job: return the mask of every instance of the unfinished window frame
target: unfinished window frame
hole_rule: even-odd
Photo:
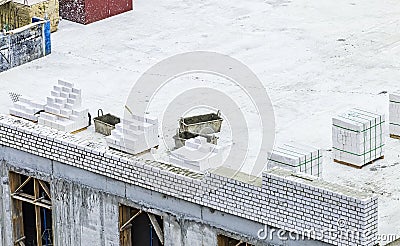
[[[236,239],[226,235],[220,234],[218,234],[217,237],[217,246],[254,246],[254,245],[249,243],[242,240]]]
[[[23,246],[25,245],[24,241],[26,240],[24,229],[23,212],[23,202],[28,203],[34,206],[35,214],[36,236],[37,246],[42,246],[42,224],[41,207],[52,211],[52,206],[51,195],[50,190],[46,181],[43,181],[30,176],[25,175],[10,171],[9,174],[9,183],[11,196],[12,210],[11,208],[12,215],[13,237],[14,245]],[[23,192],[23,188],[32,180],[33,182],[33,195],[29,194]],[[44,192],[47,195],[48,199],[40,195],[40,191],[41,187]],[[28,177],[22,182],[22,175]],[[53,234],[51,232],[51,239],[53,242]],[[53,232],[53,221],[51,227]]]
[[[152,229],[156,232],[156,235],[162,246],[165,244],[164,237],[163,223],[161,226],[158,222],[154,214],[132,207],[121,204],[119,204],[119,220],[120,242],[120,246],[133,246],[132,235],[132,230],[131,232],[132,223],[138,216],[144,213],[147,215],[152,225]],[[162,220],[162,216],[161,217]]]

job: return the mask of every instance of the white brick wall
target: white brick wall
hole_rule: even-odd
[[[368,231],[370,236],[357,239],[348,238],[333,240],[327,237],[319,238],[315,235],[315,239],[338,245],[375,245],[374,239],[377,233],[377,198],[345,187],[338,186],[319,180],[310,180],[309,176],[302,178],[295,176],[293,172],[281,169],[274,169],[264,173],[261,181],[256,184],[252,184],[221,176],[214,173],[202,174],[163,163],[151,161],[139,161],[134,156],[115,151],[99,148],[73,135],[45,127],[13,117],[2,115],[0,119],[0,144],[6,146],[57,161],[131,184],[135,185],[237,216],[261,223],[291,231],[303,233],[311,227],[317,232],[331,228],[338,228],[338,219],[345,221],[347,227],[356,229],[363,233]]]

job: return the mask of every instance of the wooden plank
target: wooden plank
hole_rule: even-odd
[[[38,181],[40,185],[43,189],[49,198],[51,198],[50,190],[49,189],[45,183],[43,181],[39,180]]]
[[[15,239],[15,244],[22,242],[26,239],[25,235],[24,237],[20,238],[16,240]]]
[[[334,158],[334,162],[344,165],[358,169],[362,169],[362,168],[375,162],[379,160],[384,159],[384,156],[383,156],[381,157],[380,157],[361,166],[354,165],[354,164],[342,161],[335,159]]]
[[[27,194],[22,192],[20,193],[13,193],[12,195],[23,197],[33,201],[35,200],[35,196],[33,195]]]
[[[131,216],[131,208],[123,205],[120,205],[119,210],[119,226],[121,229],[123,225],[128,221]],[[132,239],[131,230],[126,230],[120,231],[120,245],[123,246],[132,246]]]
[[[37,201],[27,198],[24,197],[16,194],[11,194],[12,198],[18,201],[27,202],[32,204],[36,206],[45,207],[43,208],[51,209],[52,207],[51,205],[45,204],[47,203]]]
[[[392,134],[390,134],[390,138],[396,139],[400,140],[400,136]]]
[[[125,230],[128,225],[138,216],[143,212],[141,210],[138,212],[129,219],[120,229],[120,231],[121,231]]]
[[[14,191],[12,191],[12,193],[16,193],[24,187],[32,178],[33,177],[29,177]]]
[[[161,245],[164,245],[164,235],[162,230],[157,220],[153,214],[147,213],[148,216],[158,237],[158,238],[161,243]]]
[[[11,210],[12,214],[13,236],[13,238],[14,242],[18,240],[23,238],[23,240],[25,239],[24,230],[23,218],[22,207],[22,201],[12,199],[12,206]],[[18,174],[11,172],[10,171],[9,178],[9,183],[10,189],[11,191],[15,191],[21,184],[21,176]]]
[[[83,131],[87,130],[88,127],[83,127],[85,128],[82,128],[78,130],[71,132],[71,134],[76,134]]]
[[[40,211],[41,207],[37,206],[35,206],[35,216],[36,226],[36,230],[37,236],[36,234],[37,242],[37,246],[42,246],[42,238],[41,240],[42,231],[41,226],[42,228],[41,221],[41,216]],[[40,197],[40,185],[38,180],[34,179],[34,196],[35,200],[39,199]]]
[[[226,246],[230,245],[228,243],[228,238],[222,235],[218,235],[217,240],[217,246]]]

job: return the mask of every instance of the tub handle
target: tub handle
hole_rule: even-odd
[[[101,111],[101,116],[105,115],[104,114],[102,109],[98,109],[98,117],[100,117],[100,113]]]

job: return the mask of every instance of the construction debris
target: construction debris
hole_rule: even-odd
[[[377,114],[369,112],[365,110],[357,109],[353,109],[337,117],[333,118],[332,136],[333,148],[333,157],[336,162],[357,167],[361,167],[375,160],[380,159],[384,156],[385,134],[384,126],[385,120],[384,114]]]

